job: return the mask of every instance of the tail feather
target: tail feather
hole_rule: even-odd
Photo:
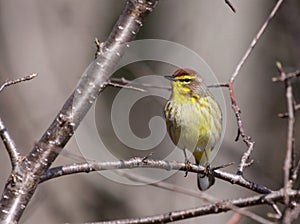
[[[214,176],[211,174],[197,174],[197,182],[199,190],[204,191],[208,189],[214,184],[215,180]]]
[[[208,172],[208,174],[198,174],[197,176],[197,180],[198,188],[202,191],[204,191],[208,189],[215,183],[215,179],[213,175],[212,174]],[[197,165],[201,164],[203,166],[209,167],[209,158],[211,153],[211,149],[209,148],[208,148],[204,150],[195,150],[193,153]]]

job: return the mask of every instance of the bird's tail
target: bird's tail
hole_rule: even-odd
[[[209,172],[206,173],[208,174],[200,174],[200,172],[197,176],[197,180],[198,188],[202,191],[204,191],[211,187],[214,184],[215,180],[214,176]],[[211,149],[206,149],[204,150],[195,150],[193,153],[195,160],[198,165],[200,164],[204,166],[209,167],[209,156],[210,158]]]
[[[215,177],[211,174],[202,174],[198,173],[197,176],[197,182],[199,190],[204,191],[211,187],[214,183],[215,181]]]

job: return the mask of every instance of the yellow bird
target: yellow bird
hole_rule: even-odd
[[[195,158],[196,164],[209,167],[210,163],[209,159],[214,146],[216,145],[220,138],[222,130],[222,113],[219,104],[217,103],[197,72],[186,67],[185,69],[179,69],[171,76],[164,76],[172,82],[172,93],[171,97],[165,106],[164,111],[168,132],[174,144],[184,151],[185,162],[188,162],[186,150],[190,150]],[[197,178],[198,188],[202,191],[206,190],[214,184],[215,179],[213,175],[208,172],[208,174],[198,174]]]

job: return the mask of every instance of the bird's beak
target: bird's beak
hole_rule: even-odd
[[[176,81],[174,77],[173,76],[169,76],[167,75],[163,77],[171,81]]]

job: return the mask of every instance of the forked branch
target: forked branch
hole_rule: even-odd
[[[236,67],[234,72],[229,79],[227,86],[229,90],[231,102],[231,105],[236,118],[238,130],[236,141],[238,140],[239,136],[241,136],[243,141],[247,145],[248,149],[247,150],[243,155],[241,159],[241,161],[238,168],[237,174],[242,175],[243,175],[243,171],[245,167],[250,166],[253,162],[253,160],[248,161],[252,152],[254,148],[254,141],[252,141],[250,136],[246,135],[241,117],[241,111],[238,105],[235,97],[233,85],[235,80],[239,74],[242,67],[248,58],[266,29],[274,16],[283,2],[283,0],[278,0],[268,17],[253,39],[250,45]],[[221,87],[226,86],[226,84],[222,84]]]
[[[18,222],[25,209],[36,189],[42,174],[48,169],[72,136],[75,130],[95,101],[100,92],[105,88],[107,80],[113,73],[116,66],[124,52],[128,43],[133,40],[140,29],[143,23],[144,18],[153,10],[158,0],[128,0],[125,8],[107,40],[99,45],[100,47],[96,58],[89,66],[83,74],[75,90],[67,100],[50,126],[32,150],[22,161],[18,167],[18,169],[11,173],[4,190],[0,203],[0,223],[14,223]]]
[[[11,164],[13,170],[15,169],[20,159],[20,154],[16,146],[14,141],[9,132],[6,128],[1,118],[0,119],[0,135],[3,142],[8,153],[10,158]],[[0,87],[0,93],[5,88],[9,86],[23,82],[28,81],[36,77],[38,75],[36,74],[32,74],[27,76],[13,80],[10,80],[3,83]]]
[[[276,63],[280,76],[272,79],[275,82],[279,81],[284,83],[287,106],[287,116],[288,120],[287,129],[287,133],[286,154],[284,164],[284,202],[286,207],[282,217],[283,223],[291,223],[295,215],[290,215],[295,212],[298,216],[300,212],[299,208],[299,204],[291,200],[289,193],[292,189],[292,187],[295,182],[297,178],[299,166],[299,162],[300,161],[296,162],[295,149],[295,127],[294,129],[295,121],[295,116],[296,106],[294,96],[293,94],[292,79],[299,77],[299,71],[287,74],[284,70],[280,62]]]

